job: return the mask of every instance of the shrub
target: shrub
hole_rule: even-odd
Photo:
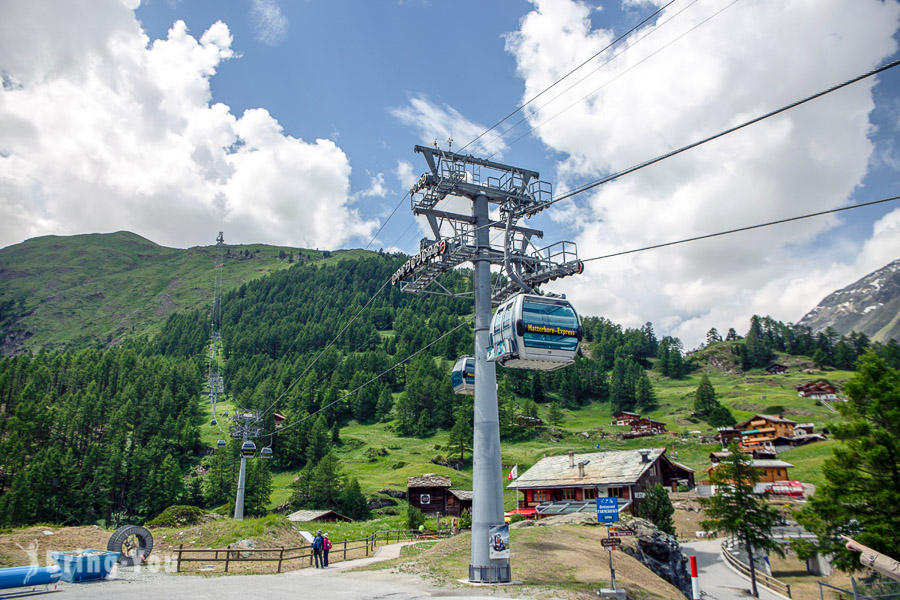
[[[510,516],[509,520],[509,524],[511,524],[524,520],[524,517],[520,514],[514,514]]]
[[[420,510],[409,504],[407,511],[407,528],[413,530],[417,530],[421,526],[425,524],[425,516]]]
[[[470,529],[472,525],[472,516],[470,510],[463,510],[459,518],[459,527],[463,529]]]

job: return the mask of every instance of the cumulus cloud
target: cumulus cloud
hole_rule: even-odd
[[[271,46],[278,45],[286,39],[289,26],[289,21],[275,0],[251,0],[251,18],[256,39],[261,42]]]
[[[616,58],[552,103],[527,109],[531,127],[552,119],[535,131],[542,141],[566,157],[557,164],[558,187],[564,188],[617,171],[722,130],[871,69],[894,52],[900,5],[872,0],[824,0],[814,3],[737,3],[717,0],[697,4],[677,15],[670,7],[655,22],[632,35]],[[873,79],[869,80],[606,185],[577,198],[552,217],[571,226],[584,258],[846,205],[864,178],[874,147],[870,140]],[[560,282],[587,314],[599,314],[633,327],[651,319],[659,330],[682,336],[689,347],[699,342],[708,327],[745,329],[752,313],[770,314],[783,320],[796,320],[830,291],[898,257],[898,247],[888,233],[896,231],[898,217],[882,219],[870,239],[849,249],[829,246],[827,232],[840,222],[837,217],[812,220],[589,264],[585,275]],[[571,64],[600,50],[615,37],[614,31],[592,28],[590,6],[574,0],[533,0],[534,8],[506,40],[524,83],[523,98],[528,99],[567,72]]]
[[[328,139],[308,142],[285,134],[278,122],[265,109],[251,109],[238,116],[222,103],[211,103],[210,80],[221,63],[234,57],[231,32],[223,22],[214,23],[197,39],[180,20],[173,25],[165,39],[149,40],[128,6],[115,0],[56,3],[47,1],[11,4],[0,24],[0,68],[4,83],[0,97],[0,246],[35,236],[129,229],[164,244],[183,246],[197,244],[222,228],[232,241],[258,241],[334,249],[355,236],[369,235],[374,226],[349,207],[349,162],[344,152]]]

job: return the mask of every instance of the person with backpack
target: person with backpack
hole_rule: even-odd
[[[316,568],[324,568],[325,565],[322,564],[323,557],[322,556],[324,545],[324,539],[320,528],[314,538],[312,543],[312,547],[314,558]]]
[[[332,546],[332,543],[329,538],[327,533],[325,532],[323,542],[323,555],[324,567],[328,567],[329,559],[329,552]]]

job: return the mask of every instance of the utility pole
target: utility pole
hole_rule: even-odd
[[[580,273],[583,268],[573,242],[561,242],[542,249],[532,249],[532,239],[544,237],[541,231],[516,225],[519,219],[533,216],[547,206],[552,197],[550,183],[539,181],[537,172],[432,147],[416,146],[414,151],[423,155],[430,171],[421,176],[410,192],[413,214],[427,218],[435,239],[421,239],[420,251],[395,272],[391,282],[405,292],[428,293],[457,297],[469,295],[453,293],[436,280],[440,275],[465,262],[474,263],[475,341],[475,380],[473,466],[473,518],[469,581],[484,583],[511,582],[509,559],[491,559],[489,551],[489,527],[504,524],[503,488],[495,364],[486,360],[492,307],[517,292],[564,276]],[[438,210],[436,205],[448,196],[468,199],[472,206],[470,215]],[[509,280],[492,290],[491,265],[503,265]],[[494,247],[490,241],[491,229],[505,231],[503,246]],[[502,219],[496,222],[490,218],[491,205],[499,207]]]

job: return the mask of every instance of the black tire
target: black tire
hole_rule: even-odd
[[[149,530],[143,527],[129,525],[118,528],[109,539],[107,546],[108,551],[121,553],[117,563],[124,566],[133,566],[141,563],[147,559],[153,549],[153,537]]]

